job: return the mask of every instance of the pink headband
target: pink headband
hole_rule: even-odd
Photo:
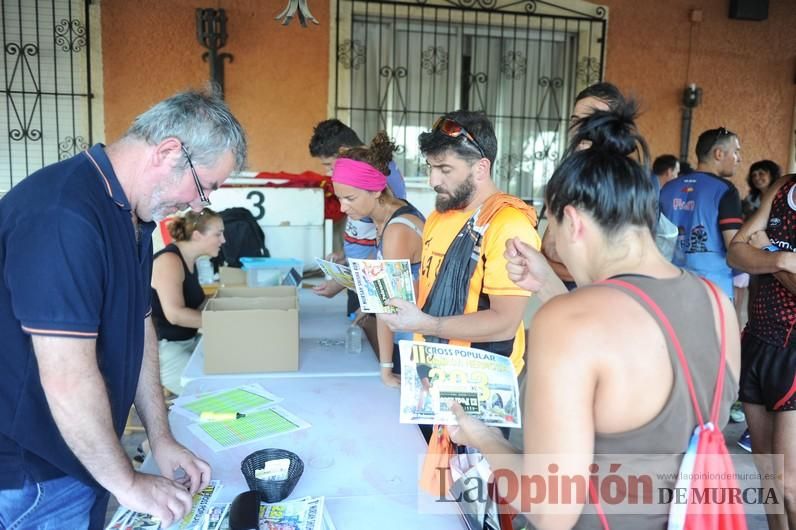
[[[387,185],[387,177],[381,172],[366,162],[362,162],[346,158],[337,158],[334,164],[332,175],[332,181],[368,191],[381,191],[385,189]]]

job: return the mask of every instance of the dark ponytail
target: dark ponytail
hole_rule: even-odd
[[[564,158],[556,169],[547,186],[546,199],[548,210],[560,222],[563,218],[564,206],[571,205],[589,212],[599,225],[610,235],[629,225],[646,226],[652,231],[657,222],[658,198],[649,170],[649,153],[647,145],[635,126],[636,104],[631,100],[620,104],[608,111],[598,111],[578,121],[574,127],[575,131]]]
[[[339,155],[340,158],[346,158],[368,163],[385,175],[390,175],[389,163],[393,160],[393,154],[396,150],[396,145],[388,136],[385,131],[379,131],[372,140],[370,146],[366,147],[362,146],[354,147],[346,149],[342,149]]]

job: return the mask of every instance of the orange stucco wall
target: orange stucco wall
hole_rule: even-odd
[[[729,0],[599,0],[610,9],[605,78],[641,99],[643,114],[638,123],[654,155],[668,153],[679,155],[682,92],[687,83],[695,83],[703,89],[702,104],[695,110],[688,161],[695,165],[694,147],[699,133],[710,128],[724,126],[738,133],[741,137],[743,162],[734,180],[742,194],[746,193],[745,179],[750,163],[768,157],[787,169],[792,133],[796,85],[796,2],[789,0],[770,0],[768,20],[760,22],[733,20],[728,18]],[[695,8],[703,10],[703,22],[694,26],[689,68],[690,11]]]
[[[202,86],[209,79],[209,65],[202,61],[203,48],[195,37],[195,9],[199,7],[222,7],[228,15],[228,43],[221,51],[234,55],[234,63],[225,62],[225,97],[233,112],[243,124],[249,137],[249,167],[253,170],[282,170],[292,172],[322,168],[308,157],[307,144],[313,125],[326,117],[328,80],[329,2],[311,2],[311,12],[323,23],[302,28],[295,17],[287,28],[273,19],[287,4],[287,0],[232,0],[216,1],[188,0],[102,0],[101,9],[106,139],[110,142],[122,134],[136,115],[154,103],[182,89]]]
[[[106,134],[109,141],[121,134],[136,114],[171,93],[189,86],[201,86],[208,77],[208,65],[201,60],[202,49],[195,38],[194,8],[212,5],[227,10],[229,39],[225,51],[234,55],[234,63],[226,63],[226,99],[247,130],[250,141],[250,168],[254,170],[284,171],[321,170],[321,166],[309,158],[306,145],[313,125],[327,116],[329,63],[330,0],[313,0],[308,3],[321,25],[302,28],[296,19],[285,28],[273,19],[288,0],[227,0],[212,2],[197,0],[101,0]],[[793,0],[771,0],[768,21],[760,22],[729,20],[727,0],[597,0],[610,8],[605,78],[641,99],[643,114],[639,122],[654,155],[667,152],[679,154],[682,89],[691,81],[703,89],[703,102],[695,111],[689,152],[691,164],[696,164],[693,148],[699,132],[722,124],[742,136],[744,162],[735,181],[745,194],[744,180],[750,162],[768,157],[787,167],[792,132],[796,82],[796,4]],[[703,10],[703,22],[691,29],[689,14],[694,7]],[[689,54],[689,33],[694,35]]]

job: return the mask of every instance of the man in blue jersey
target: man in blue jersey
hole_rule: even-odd
[[[698,138],[696,149],[698,163],[697,170],[668,182],[661,190],[660,199],[661,212],[678,228],[679,235],[672,262],[710,280],[724,290],[728,297],[733,298],[732,271],[726,261],[726,255],[731,241],[742,224],[742,213],[740,197],[736,188],[728,179],[734,175],[741,161],[739,136],[723,127],[704,131]]]
[[[320,122],[314,129],[309,146],[310,155],[318,159],[327,170],[327,174],[331,174],[331,169],[341,149],[363,146],[364,144],[355,131],[335,118]],[[347,218],[344,235],[342,255],[336,253],[328,257],[345,264],[345,258],[366,259],[375,259],[376,227],[370,219],[365,218],[358,220]],[[406,199],[406,191],[404,181],[394,161],[389,163],[390,173],[387,178],[387,185],[398,199]],[[314,288],[314,292],[322,296],[333,297],[343,290],[343,286],[333,280],[329,280]],[[355,313],[359,307],[358,299],[353,292],[349,290],[347,314]]]

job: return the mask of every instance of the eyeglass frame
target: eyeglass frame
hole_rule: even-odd
[[[472,144],[479,152],[482,158],[487,158],[485,151],[480,143],[461,123],[451,118],[444,116],[440,116],[435,122],[432,128],[433,131],[438,131],[451,138],[458,138],[462,136]],[[450,134],[442,129],[442,125],[446,122],[454,123],[459,129],[458,134]]]
[[[211,205],[211,203],[209,199],[206,195],[201,184],[197,173],[193,164],[190,156],[186,146],[182,142],[180,145],[184,155],[187,161],[194,180],[195,185],[197,190],[201,205],[207,207]]]

